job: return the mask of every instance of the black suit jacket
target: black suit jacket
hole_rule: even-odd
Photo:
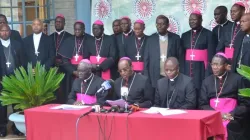
[[[160,50],[159,35],[156,33],[149,37],[146,43],[146,47],[144,53],[144,75],[148,76],[150,79],[151,83],[154,88],[156,87],[157,80],[160,79]],[[183,66],[184,56],[181,48],[180,47],[180,36],[171,32],[168,32],[168,44],[167,57],[176,57],[180,62],[180,68],[184,67]]]
[[[21,36],[19,32],[15,30],[11,30],[11,33],[10,38],[13,40],[17,41],[21,44],[23,44],[23,41]]]
[[[197,94],[196,92],[192,78],[180,73],[178,76],[178,77],[174,92],[172,95],[172,98],[170,103],[169,104],[170,108],[179,109],[195,109],[196,107]],[[161,79],[157,81],[157,86],[155,96],[155,106],[162,107],[166,107],[166,101],[165,103],[167,97],[169,79],[164,77],[164,78]]]
[[[26,68],[26,63],[25,59],[24,50],[22,44],[18,41],[11,39],[10,38],[11,46],[11,52],[13,56],[15,63],[17,69],[19,67],[22,66],[25,68]],[[1,40],[0,42],[0,55],[1,67],[0,71],[1,69],[1,75],[2,73],[1,77],[5,75],[6,75],[6,59],[4,53],[3,47],[5,47],[1,44]]]
[[[25,53],[27,57],[27,61],[28,63],[32,63],[32,67],[33,65],[34,67],[39,60],[42,65],[45,65],[45,68],[48,69],[54,65],[55,53],[55,48],[53,47],[51,38],[43,33],[42,34],[39,45],[38,50],[39,54],[36,57],[35,50],[33,39],[33,34],[30,35],[25,38],[24,39],[24,43]]]

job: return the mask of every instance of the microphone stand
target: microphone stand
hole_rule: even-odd
[[[80,119],[84,117],[85,116],[86,116],[92,112],[96,111],[95,110],[95,108],[92,108],[91,110],[83,114],[79,117],[78,118],[76,122],[76,140],[78,140],[78,126]]]
[[[125,105],[125,109],[124,113],[129,113],[128,106],[128,102],[127,101],[128,95],[124,95]]]

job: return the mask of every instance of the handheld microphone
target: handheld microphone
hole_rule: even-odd
[[[101,85],[101,88],[97,90],[97,93],[99,93],[105,90],[107,90],[111,88],[111,83],[110,85],[111,81],[110,80],[106,80],[108,81],[104,81]]]

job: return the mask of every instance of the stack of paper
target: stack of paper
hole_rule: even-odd
[[[62,105],[56,106],[49,109],[60,110],[78,110],[89,107],[90,106],[82,106],[70,105],[64,104]]]
[[[175,109],[175,110],[170,109],[166,108],[152,107],[146,110],[142,111],[141,112],[149,114],[158,114],[159,113],[164,116],[171,115],[175,115],[179,114],[188,113],[186,111],[182,110]]]

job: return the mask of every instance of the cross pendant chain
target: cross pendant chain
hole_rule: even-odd
[[[99,54],[96,56],[97,62],[99,62],[101,58]]]
[[[192,53],[190,56],[193,61],[195,56],[193,50]]]
[[[217,107],[219,103],[220,102],[218,96],[214,102],[215,102],[215,107]]]
[[[79,55],[77,53],[75,56],[75,61],[78,61]]]
[[[35,55],[38,57],[39,52],[37,51],[36,50]]]
[[[6,62],[7,67],[9,68],[11,64],[10,62]]]
[[[140,55],[138,52],[136,56],[135,56],[137,60],[138,61],[139,61],[141,56]]]
[[[164,62],[165,62],[166,56],[165,55],[161,55],[161,61]]]

